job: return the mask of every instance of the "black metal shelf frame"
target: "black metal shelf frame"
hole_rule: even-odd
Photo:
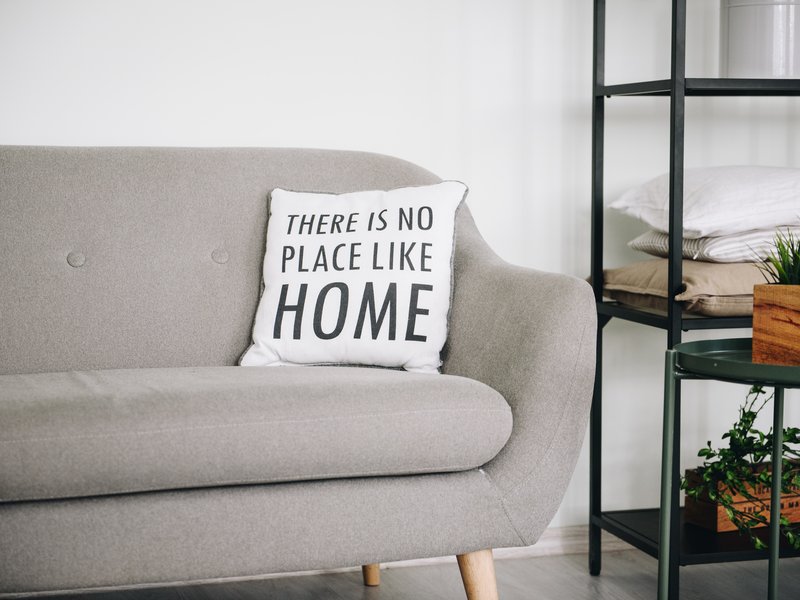
[[[639,309],[625,305],[615,301],[602,301],[597,304],[598,315],[602,317],[615,317],[663,329],[669,328],[669,317],[664,311]],[[710,329],[750,328],[752,324],[752,317],[704,317],[684,313],[681,318],[681,327],[683,331]]]
[[[612,317],[664,329],[667,333],[667,349],[681,342],[682,331],[705,329],[750,328],[751,318],[707,318],[684,315],[675,296],[679,293],[682,280],[682,265],[685,98],[689,96],[800,96],[800,80],[685,78],[686,0],[672,0],[671,71],[669,79],[605,85],[605,36],[606,0],[594,0],[594,21],[592,135],[591,274],[598,313],[597,366],[590,422],[590,493],[589,572],[597,576],[601,569],[600,533],[604,529],[653,556],[658,557],[658,509],[604,512],[602,508],[602,373],[603,329]],[[668,300],[666,312],[637,309],[605,300],[602,294],[604,226],[603,212],[605,103],[608,98],[621,96],[665,96],[670,103],[668,278]],[[678,598],[679,565],[766,558],[766,554],[741,548],[716,536],[711,540],[694,532],[692,526],[681,526],[679,511],[672,511],[673,529],[681,531],[681,544],[673,544],[668,560],[670,599]],[[678,382],[676,390],[675,436],[679,442],[680,386]],[[678,476],[680,447],[676,443],[672,462]],[[679,506],[679,488],[672,489],[672,506]],[[799,555],[782,551],[781,556]]]
[[[795,96],[800,95],[800,79],[732,79],[710,78],[685,78],[684,96]],[[595,96],[613,97],[618,96],[671,96],[671,80],[659,80],[609,85],[599,85],[594,88]]]
[[[755,550],[748,537],[732,532],[717,534],[683,522],[683,509],[681,509],[681,546],[679,556],[680,566],[726,562],[733,562],[768,559],[768,550]],[[599,526],[622,539],[628,540],[633,546],[654,558],[658,558],[659,544],[659,508],[603,512],[602,516],[592,520]],[[779,549],[781,558],[796,557],[800,556],[800,551],[794,550],[784,538]],[[769,528],[763,528],[756,531],[756,536],[767,542]]]

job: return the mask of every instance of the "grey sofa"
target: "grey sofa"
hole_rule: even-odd
[[[364,153],[292,149],[67,148],[0,146],[0,597],[254,577],[269,573],[364,565],[367,583],[374,583],[379,562],[457,554],[470,599],[495,596],[491,548],[534,544],[555,513],[570,478],[584,434],[594,372],[595,314],[589,285],[574,278],[509,266],[488,249],[465,206],[458,215],[453,300],[442,375],[422,375],[383,369],[339,367],[247,368],[233,366],[248,344],[259,295],[268,190],[274,187],[341,192],[437,182],[434,174],[398,159]]]

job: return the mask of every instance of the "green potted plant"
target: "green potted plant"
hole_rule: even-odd
[[[772,397],[760,386],[753,386],[739,410],[739,418],[722,438],[728,440],[728,447],[713,449],[710,441],[697,454],[705,460],[700,467],[688,471],[681,481],[681,487],[686,493],[685,521],[720,532],[737,530],[749,536],[756,549],[763,549],[767,545],[752,531],[769,523],[772,476],[771,463],[766,460],[771,457],[773,444],[772,430],[765,433],[755,427],[756,417]],[[792,547],[800,550],[800,533],[796,523],[800,518],[800,428],[789,427],[784,429],[783,456],[783,468],[781,481],[782,505],[780,524],[782,533]]]
[[[753,361],[759,363],[790,365],[800,365],[800,240],[788,228],[785,232],[777,231],[773,251],[759,266],[764,274],[767,284],[754,285],[753,330]]]

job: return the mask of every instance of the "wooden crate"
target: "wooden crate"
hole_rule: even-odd
[[[752,360],[756,363],[800,366],[800,285],[761,284],[754,287],[753,332],[753,343]]]
[[[731,522],[722,506],[705,498],[696,499],[687,495],[685,499],[684,521],[717,532],[737,531],[736,526]],[[740,494],[735,494],[733,498],[735,507],[739,510],[750,514],[760,509],[768,524],[770,520],[769,505],[771,489],[763,485],[759,485],[754,488],[749,488],[752,495],[765,502],[763,509],[761,505],[748,500]],[[790,493],[784,493],[781,497],[781,514],[788,518],[790,522],[800,522],[800,487],[795,486]],[[691,486],[699,484],[701,479],[696,470],[686,470],[686,476]],[[718,490],[724,487],[720,484]]]

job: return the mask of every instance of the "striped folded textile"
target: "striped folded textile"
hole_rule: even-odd
[[[735,234],[716,237],[707,237],[690,239],[684,238],[682,244],[682,257],[686,259],[721,263],[754,262],[764,260],[774,248],[773,243],[777,229],[747,231]],[[668,257],[668,234],[657,231],[650,230],[627,243],[630,248],[658,257]],[[793,226],[776,228],[783,232],[788,231],[796,236],[800,236],[800,227]]]

